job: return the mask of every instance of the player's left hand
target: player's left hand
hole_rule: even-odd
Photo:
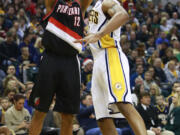
[[[101,37],[100,34],[96,33],[91,33],[89,34],[85,37],[81,39],[73,41],[75,42],[73,43],[80,43],[85,42],[85,46],[84,44],[85,48],[89,43],[94,43],[98,41]]]

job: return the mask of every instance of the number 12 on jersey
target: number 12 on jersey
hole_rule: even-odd
[[[79,27],[80,25],[80,17],[79,16],[75,16],[74,19],[74,26]]]

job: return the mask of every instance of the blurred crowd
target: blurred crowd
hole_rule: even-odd
[[[133,104],[137,109],[144,120],[149,135],[159,135],[165,131],[172,131],[176,135],[180,135],[180,60],[180,1],[172,0],[122,0],[121,3],[128,13],[130,20],[122,27],[121,34],[121,39],[120,43],[123,51],[129,60],[130,70],[130,75]],[[28,105],[28,100],[34,84],[35,78],[38,73],[39,65],[44,52],[44,48],[41,41],[44,30],[41,24],[41,18],[45,15],[46,11],[44,4],[44,0],[0,0],[0,127],[0,133],[8,134],[8,133],[20,135],[27,135],[29,126],[33,113],[34,109]],[[97,125],[91,95],[91,81],[93,65],[93,59],[89,47],[87,47],[79,56],[81,64],[81,99],[80,112],[76,117],[73,124],[73,131],[74,135],[100,135],[100,131]],[[54,99],[44,123],[42,135],[54,134],[55,135],[59,133],[61,120],[57,112],[53,112]],[[126,120],[122,117],[114,120],[118,131],[119,135],[134,135]],[[95,2],[88,8],[85,18],[85,30],[89,30],[86,26],[88,23],[88,13]]]

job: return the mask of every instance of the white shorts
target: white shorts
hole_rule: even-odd
[[[123,102],[132,103],[130,85],[129,68],[129,64],[127,58],[124,53],[120,49],[116,48],[108,48],[104,49],[99,49],[99,51],[98,52],[93,54],[94,58],[93,74],[92,81],[92,86],[91,90],[92,94],[94,107],[95,109],[96,119],[107,118],[105,117],[116,118],[120,118],[124,117],[120,114],[118,109],[115,103],[119,102]]]

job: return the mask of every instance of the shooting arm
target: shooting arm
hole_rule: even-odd
[[[46,14],[50,12],[53,7],[54,3],[55,5],[56,0],[45,0]]]
[[[129,19],[129,17],[127,13],[123,7],[119,4],[118,4],[115,2],[111,0],[104,0],[102,4],[102,9],[105,15],[111,16],[110,17],[111,19],[109,21],[105,27],[104,27],[98,32],[100,36],[101,37],[115,30],[126,23]]]
[[[94,0],[80,0],[81,8],[81,10],[84,17],[86,10],[92,2]]]

